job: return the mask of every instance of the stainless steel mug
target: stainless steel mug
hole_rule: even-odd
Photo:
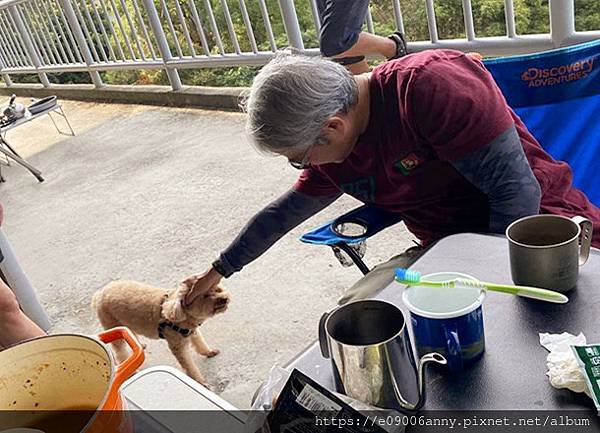
[[[421,408],[425,401],[425,394],[423,366],[430,361],[446,365],[445,357],[437,353],[428,353],[421,358],[417,368],[404,316],[401,310],[391,303],[379,300],[359,300],[339,307],[323,315],[319,325],[319,339],[323,357],[331,359],[333,367],[337,391],[364,402],[382,408],[412,411]]]
[[[590,252],[593,230],[592,222],[584,217],[578,216],[571,218],[555,215],[536,215],[523,218],[514,222],[507,228],[506,233],[509,243],[509,252],[512,278],[515,284],[540,287],[561,292],[565,292],[572,289],[576,286],[579,273],[579,267],[586,263]]]

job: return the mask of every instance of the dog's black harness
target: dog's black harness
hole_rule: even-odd
[[[166,327],[175,331],[184,337],[188,337],[192,335],[197,327],[193,329],[189,329],[183,328],[167,320],[164,320],[159,323],[158,328],[158,333],[159,339],[165,339],[164,331]],[[169,295],[165,294],[163,302],[167,299]]]
[[[160,339],[165,339],[164,330],[165,328],[169,328],[177,332],[184,337],[188,337],[194,333],[195,329],[190,329],[182,328],[176,325],[169,321],[161,321],[158,326],[158,335]]]

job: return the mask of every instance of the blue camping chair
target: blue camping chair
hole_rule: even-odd
[[[574,186],[585,192],[592,203],[600,206],[600,172],[597,168],[600,160],[600,40],[583,44],[535,54],[485,60],[484,63],[493,76],[508,102],[542,146],[548,152],[556,159],[568,162],[574,173]],[[306,233],[300,238],[301,242],[330,246],[340,259],[340,250],[347,253],[364,275],[370,270],[362,260],[360,246],[371,236],[392,225],[402,221],[399,215],[369,206],[363,205]],[[348,227],[354,228],[354,232],[348,235]]]

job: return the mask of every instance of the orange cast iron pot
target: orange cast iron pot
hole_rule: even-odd
[[[144,360],[143,348],[131,331],[124,327],[117,327],[101,333],[95,337],[73,334],[61,334],[45,336],[26,341],[0,352],[0,414],[0,430],[22,427],[38,428],[49,433],[55,428],[51,424],[70,419],[69,414],[88,414],[84,420],[79,419],[80,427],[76,432],[95,433],[126,433],[131,430],[131,422],[124,412],[126,408],[120,392],[121,385],[140,367]],[[124,362],[117,364],[107,344],[123,339],[131,349],[131,354]],[[62,432],[70,431],[63,424]]]

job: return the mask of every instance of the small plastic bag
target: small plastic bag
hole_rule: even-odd
[[[267,379],[259,389],[255,395],[251,408],[251,412],[247,419],[245,433],[272,433],[267,422],[267,418],[270,412],[274,408],[280,394],[291,376],[291,372],[274,364],[269,373]],[[378,418],[383,419],[387,417],[394,417],[402,414],[398,412],[390,409],[382,409],[354,399],[345,395],[333,392],[333,394],[345,403],[355,410],[362,413],[377,414]],[[381,428],[389,433],[403,433],[405,429],[403,425],[384,425]]]
[[[593,400],[597,409],[599,416],[600,414],[600,344],[594,345],[572,346],[571,347],[582,373],[585,378],[586,383],[589,390],[589,394]]]
[[[252,403],[251,412],[247,419],[245,433],[271,433],[267,421],[268,414],[273,408],[279,394],[285,385],[290,376],[291,372],[282,368],[275,364],[270,370],[266,380],[261,386],[257,392]]]

